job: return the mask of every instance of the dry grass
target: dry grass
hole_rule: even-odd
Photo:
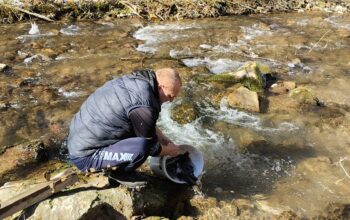
[[[23,5],[21,7],[26,10],[47,16],[49,19],[58,20],[64,18],[77,20],[86,19],[98,19],[104,17],[119,17],[138,16],[147,19],[157,19],[161,20],[206,17],[214,17],[228,15],[237,15],[255,13],[284,12],[301,9],[310,9],[318,7],[330,7],[335,4],[344,6],[350,10],[350,3],[346,0],[331,1],[323,0],[232,0],[228,1],[220,0],[125,0],[22,0]],[[0,5],[0,18],[2,22],[10,23],[22,20],[28,19],[29,16],[18,11],[4,7]],[[12,3],[12,0],[5,0],[4,2]]]

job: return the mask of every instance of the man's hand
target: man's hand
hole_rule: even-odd
[[[162,147],[161,154],[160,152],[159,156],[163,156],[167,155],[172,156],[176,156],[180,154],[180,150],[179,146],[173,143],[174,142],[169,142],[167,145],[163,146]]]

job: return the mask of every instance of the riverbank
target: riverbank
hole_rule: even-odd
[[[214,17],[230,15],[237,15],[261,13],[283,12],[313,10],[325,11],[350,12],[350,2],[345,0],[334,1],[320,0],[316,1],[312,0],[305,0],[287,1],[281,0],[271,1],[261,0],[251,1],[239,0],[235,1],[207,0],[194,1],[180,0],[173,1],[169,0],[161,1],[156,0],[144,1],[131,0],[127,1],[105,0],[91,0],[87,1],[79,0],[0,0],[0,23],[11,23],[33,19],[34,18],[50,20],[78,20],[101,19],[110,19],[136,16],[148,20],[178,20],[186,18],[193,18]],[[46,18],[39,18],[43,16]]]

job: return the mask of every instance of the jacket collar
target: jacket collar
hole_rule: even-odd
[[[147,81],[151,86],[154,93],[157,99],[159,100],[158,82],[157,82],[155,73],[153,70],[149,69],[144,69],[146,70],[138,70],[131,73],[131,78],[135,78]]]

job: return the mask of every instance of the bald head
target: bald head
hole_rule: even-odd
[[[174,69],[170,68],[163,68],[155,71],[156,77],[158,84],[158,89],[161,103],[168,102],[166,101],[171,101],[177,96],[180,91],[182,84],[181,79],[179,75]]]

